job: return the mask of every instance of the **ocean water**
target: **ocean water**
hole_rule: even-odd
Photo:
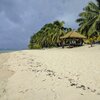
[[[6,53],[11,52],[18,51],[20,50],[1,50],[0,48],[0,53]]]
[[[5,53],[18,51],[25,50],[29,50],[27,49],[0,49],[0,53]]]

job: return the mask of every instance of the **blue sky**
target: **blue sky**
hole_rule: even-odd
[[[22,49],[27,48],[27,47],[30,37],[31,36],[41,28],[44,24],[58,20],[65,21],[65,25],[68,27],[73,27],[71,28],[77,29],[78,26],[76,22],[75,21],[78,17],[79,14],[86,5],[91,1],[96,1],[94,0],[0,0],[0,49]]]

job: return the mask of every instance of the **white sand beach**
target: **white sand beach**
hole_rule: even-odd
[[[74,48],[63,48],[65,49],[59,48],[48,49],[38,50],[28,50],[18,51],[10,53],[6,53],[0,54],[0,100],[100,100],[100,50],[100,45],[96,45],[90,49],[89,46],[85,46]]]

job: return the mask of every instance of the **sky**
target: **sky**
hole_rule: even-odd
[[[77,29],[78,25],[75,21],[78,17],[79,13],[82,12],[83,8],[91,1],[96,1],[94,0],[0,0],[0,49],[25,49],[27,48],[29,43],[30,37],[46,24],[52,22],[56,20],[64,21],[66,27],[70,27],[74,29]]]

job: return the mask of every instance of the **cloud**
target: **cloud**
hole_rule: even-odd
[[[81,12],[83,8],[90,0],[0,0],[0,40],[1,40],[0,44],[0,48],[5,48],[3,47],[10,48],[26,48],[27,46],[31,35],[37,31],[45,24],[51,22],[55,20],[62,20],[66,22],[66,26],[72,27],[73,28],[77,28],[77,24],[75,22],[76,18],[77,18],[79,13]]]

